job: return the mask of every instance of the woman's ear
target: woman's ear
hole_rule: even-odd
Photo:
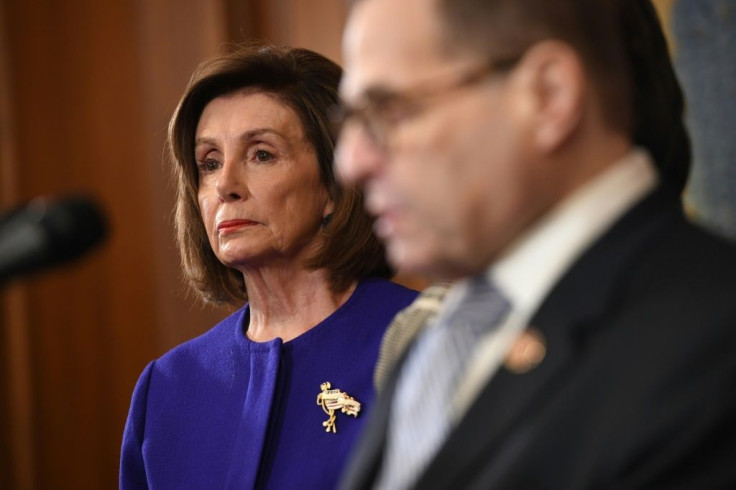
[[[330,213],[324,216],[322,220],[322,227],[325,228],[330,222],[332,220],[333,214],[331,211]]]
[[[558,41],[542,41],[531,47],[525,54],[517,68],[514,81],[520,85],[524,100],[524,110],[531,136],[530,140],[539,152],[548,153],[553,151],[565,142],[581,123],[586,92],[586,79],[582,62],[577,54],[568,44]]]
[[[332,219],[334,210],[334,202],[331,200],[329,200],[326,206],[323,214],[322,223],[322,228],[325,228],[329,223]]]

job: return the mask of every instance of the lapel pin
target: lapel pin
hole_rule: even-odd
[[[328,420],[322,423],[326,431],[336,433],[336,412],[338,411],[356,417],[361,410],[361,404],[352,397],[338,389],[331,389],[331,382],[325,382],[320,385],[322,391],[317,397],[317,404],[321,406],[324,412],[329,416]]]
[[[529,372],[542,362],[546,355],[547,350],[546,341],[544,337],[540,331],[534,328],[529,328],[521,334],[519,338],[511,348],[504,362],[504,367],[511,372],[517,374],[523,374]]]

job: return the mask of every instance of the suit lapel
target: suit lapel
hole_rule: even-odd
[[[659,236],[677,219],[682,219],[678,201],[665,191],[659,190],[649,196],[625,216],[579,259],[557,285],[534,316],[532,323],[546,338],[547,354],[543,361],[534,369],[524,374],[514,374],[501,368],[488,383],[417,484],[416,489],[462,488],[482,467],[485,472],[494,471],[492,461],[501,462],[501,457],[493,457],[508,436],[524,427],[520,422],[528,420],[532,413],[543,411],[545,403],[564,383],[570,370],[574,369],[586,334],[601,323],[597,321],[607,310],[615,297],[640,251]]]

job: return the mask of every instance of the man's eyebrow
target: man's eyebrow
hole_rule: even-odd
[[[368,103],[384,103],[393,101],[401,98],[400,94],[395,90],[382,86],[372,86],[363,91],[359,96],[357,100],[357,104],[360,105]]]

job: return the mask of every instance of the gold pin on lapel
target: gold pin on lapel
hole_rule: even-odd
[[[542,333],[536,328],[530,327],[522,333],[510,350],[504,362],[505,368],[515,374],[523,374],[529,372],[537,366],[544,360],[547,350],[547,346],[546,341]]]
[[[331,432],[336,433],[336,411],[338,410],[349,415],[357,417],[362,405],[352,397],[338,389],[331,389],[331,382],[325,382],[320,385],[322,391],[317,397],[317,404],[321,406],[324,412],[329,415],[329,419],[321,424],[326,428],[326,432]]]

